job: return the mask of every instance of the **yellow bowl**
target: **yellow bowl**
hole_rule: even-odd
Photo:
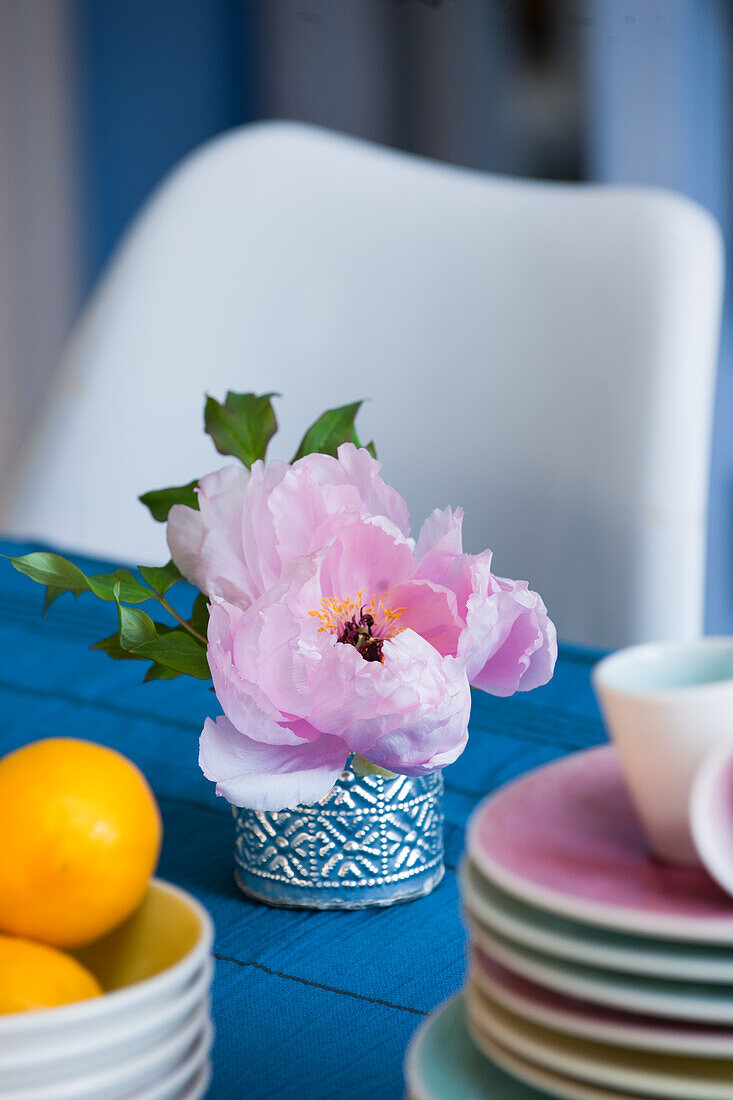
[[[73,954],[96,975],[105,992],[103,996],[54,1008],[0,1016],[0,1075],[3,1050],[19,1054],[19,1044],[27,1042],[39,1057],[47,1040],[54,1047],[76,1036],[89,1038],[96,1029],[107,1031],[132,1020],[140,1021],[140,1014],[184,995],[210,958],[213,939],[213,922],[204,907],[188,893],[168,883],[153,878],[143,904],[124,924],[100,941]]]

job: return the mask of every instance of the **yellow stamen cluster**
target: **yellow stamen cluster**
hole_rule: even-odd
[[[407,607],[390,608],[383,605],[386,592],[378,597],[373,595],[365,602],[365,590],[361,589],[357,594],[356,599],[348,598],[324,597],[320,602],[320,607],[309,611],[309,615],[320,620],[319,631],[336,631],[340,633],[346,623],[355,618],[360,618],[362,614],[372,616],[375,622],[375,636],[390,638],[400,631],[395,625]]]

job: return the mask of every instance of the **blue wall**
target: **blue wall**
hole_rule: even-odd
[[[729,57],[733,12],[727,0],[589,0],[588,84],[590,108],[588,123],[589,176],[600,181],[650,184],[673,188],[694,198],[714,214],[722,226],[727,244],[728,268],[731,254],[730,93]],[[711,470],[706,623],[707,633],[733,633],[733,297],[728,279],[718,379]]]
[[[256,116],[253,39],[254,0],[75,0],[79,82],[80,136],[83,170],[83,220],[86,237],[86,285],[91,284],[120,234],[143,199],[171,166],[204,139]]]

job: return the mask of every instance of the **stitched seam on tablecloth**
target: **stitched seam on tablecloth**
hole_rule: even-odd
[[[347,990],[341,989],[276,970],[258,962],[241,960],[214,952],[214,958],[221,962],[228,962],[244,968],[254,968],[269,975],[292,981],[325,991],[353,998],[365,1002],[422,1016],[427,1016],[429,1012],[411,1007]]]

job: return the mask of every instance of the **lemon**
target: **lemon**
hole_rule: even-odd
[[[158,806],[144,776],[133,763],[114,750],[84,740],[53,738],[35,742],[12,752],[0,760],[0,931],[61,947],[81,946],[100,938],[130,916],[142,901],[159,856],[162,829]]]
[[[103,991],[92,973],[70,956],[54,947],[0,934],[0,1014],[4,1014],[58,1006],[99,996]]]

